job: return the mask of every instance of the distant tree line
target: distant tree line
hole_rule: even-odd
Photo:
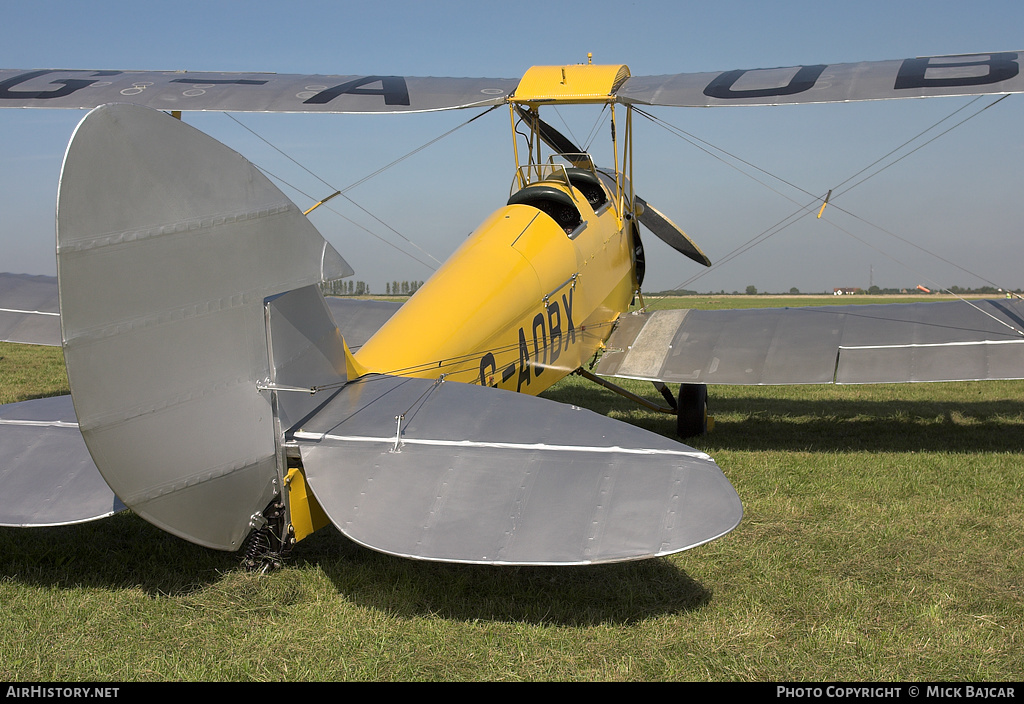
[[[987,286],[974,289],[967,289],[956,286],[949,287],[949,292],[956,294],[985,294],[983,295],[993,294],[1006,293],[1006,290],[995,288],[997,287]],[[1021,293],[1021,289],[1015,289],[1010,292],[1020,294]]]
[[[325,282],[320,284],[321,291],[324,295],[343,296],[355,296],[370,295],[370,290],[367,284],[363,281],[341,280]]]
[[[386,294],[395,296],[406,295],[412,295],[423,285],[423,281],[394,281],[387,283]]]
[[[324,295],[339,296],[365,296],[372,295],[369,286],[366,282],[349,280],[337,280],[321,283],[320,288]],[[386,291],[384,295],[395,296],[408,296],[413,294],[423,285],[424,281],[399,281],[386,282]]]

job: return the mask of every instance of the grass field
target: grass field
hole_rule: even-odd
[[[501,568],[420,563],[373,553],[326,528],[298,545],[286,567],[263,577],[238,567],[238,556],[200,548],[170,536],[128,513],[86,525],[51,529],[0,529],[0,680],[487,680],[1018,681],[1024,676],[1024,405],[1024,381],[860,387],[712,387],[709,395],[716,431],[692,444],[714,456],[742,497],[746,515],[738,528],[722,539],[668,558],[588,568]],[[0,403],[67,390],[59,350],[0,345]],[[546,392],[552,399],[574,403],[671,436],[675,419],[646,411],[572,376]],[[803,304],[807,301],[745,296],[684,300],[687,305]],[[630,387],[654,397],[649,384]]]

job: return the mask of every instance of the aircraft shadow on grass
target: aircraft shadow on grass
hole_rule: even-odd
[[[766,451],[960,452],[967,453],[998,452],[1024,452],[1024,436],[1021,432],[1024,410],[1019,403],[1012,400],[949,401],[894,399],[889,400],[764,398],[756,396],[717,397],[711,386],[709,392],[709,415],[718,416],[713,432],[701,438],[689,438],[687,442],[712,453],[717,450]],[[555,387],[543,395],[553,400],[581,405],[603,414],[611,414],[651,431],[670,436],[675,432],[675,419],[670,415],[636,411],[611,392],[587,386],[569,388]],[[648,396],[654,402],[661,402],[653,390]]]

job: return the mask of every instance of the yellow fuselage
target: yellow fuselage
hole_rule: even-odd
[[[627,308],[637,288],[632,259],[632,240],[628,223],[619,217],[613,193],[596,214],[580,191],[561,183],[544,183],[571,195],[585,224],[570,235],[554,219],[532,205],[512,204],[495,211],[363,347],[355,353],[356,362],[368,372],[434,378],[444,374],[446,379],[537,394],[590,360],[610,333],[612,323]]]

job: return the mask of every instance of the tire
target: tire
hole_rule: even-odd
[[[677,406],[677,433],[681,438],[685,438],[706,435],[708,426],[707,401],[707,388],[705,384],[680,384]]]

